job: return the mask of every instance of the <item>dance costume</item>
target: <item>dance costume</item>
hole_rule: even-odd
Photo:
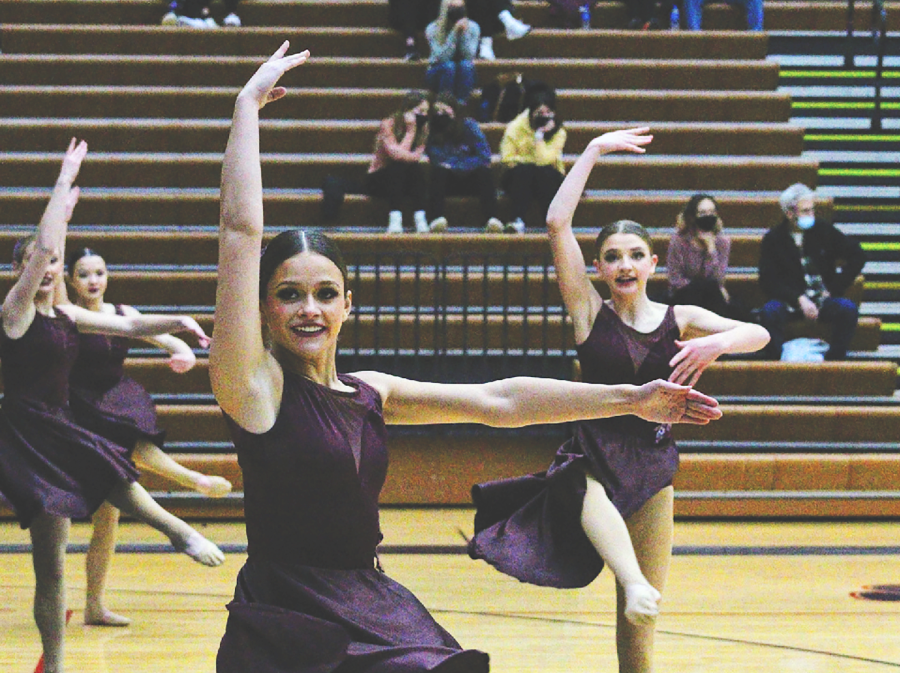
[[[488,671],[488,655],[474,650],[463,650],[411,593],[374,567],[376,546],[381,540],[377,500],[387,472],[386,433],[379,393],[359,379],[341,374],[340,381],[356,389],[353,393],[337,391],[285,370],[282,401],[274,427],[261,435],[245,431],[226,415],[243,473],[249,558],[239,574],[226,629],[217,658],[217,673],[404,673],[416,671],[479,673]]]
[[[527,583],[563,588],[586,586],[601,572],[603,562],[581,527],[581,512],[586,488],[585,473],[603,485],[612,503],[626,520],[662,489],[670,485],[678,466],[678,453],[668,424],[654,424],[632,415],[573,423],[573,435],[559,450],[547,472],[477,485],[472,490],[476,507],[475,534],[468,547],[471,558],[485,560],[499,570]],[[679,350],[674,341],[681,338],[672,307],[668,308],[660,325],[650,333],[641,333],[624,324],[617,314],[604,303],[585,342],[576,347],[585,383],[638,385],[657,379],[667,379],[672,370],[668,363]]]
[[[51,318],[37,312],[25,335],[11,340],[0,327],[0,356],[5,394],[0,415],[0,490],[10,502],[22,527],[27,528],[35,515],[42,512],[60,518],[82,518],[90,516],[102,503],[118,482],[134,482],[138,476],[126,449],[77,425],[69,405],[69,374],[78,353],[79,335],[75,324],[61,311]]]
[[[79,340],[79,352],[70,376],[70,389],[71,407],[77,422],[82,426],[132,451],[138,440],[144,439],[161,448],[166,432],[157,428],[157,415],[155,406],[150,396],[144,388],[124,373],[124,362],[128,353],[128,337],[112,337],[101,334],[81,334]],[[124,315],[122,307],[116,305],[116,315]]]

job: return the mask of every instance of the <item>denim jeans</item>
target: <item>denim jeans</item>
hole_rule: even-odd
[[[832,337],[829,350],[825,354],[825,360],[840,360],[845,358],[858,322],[858,308],[850,299],[828,297],[819,310],[818,322],[833,324]],[[771,300],[765,304],[760,313],[760,323],[769,331],[771,339],[765,350],[767,356],[771,359],[780,359],[782,347],[785,341],[785,328],[789,321],[804,318],[800,311],[791,312],[786,303],[776,300]]]
[[[449,92],[462,104],[467,103],[476,82],[475,64],[471,61],[447,61],[430,66],[426,72],[426,82],[429,89],[435,93]]]
[[[763,31],[763,4],[762,0],[727,0],[731,3],[740,4],[746,6],[748,29],[752,31]],[[686,25],[687,29],[692,30],[701,30],[702,6],[705,0],[683,0]]]

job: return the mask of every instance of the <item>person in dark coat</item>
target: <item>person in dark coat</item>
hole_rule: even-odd
[[[864,267],[865,255],[858,242],[845,235],[832,224],[816,217],[813,191],[799,182],[785,190],[779,198],[785,219],[766,233],[760,246],[759,281],[767,300],[760,314],[760,322],[770,332],[771,340],[765,352],[772,359],[780,359],[787,322],[800,319],[832,324],[833,331],[829,349],[825,354],[825,360],[840,360],[845,358],[858,321],[858,306],[843,296]]]

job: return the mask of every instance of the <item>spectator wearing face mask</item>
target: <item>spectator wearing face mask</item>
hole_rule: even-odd
[[[555,96],[550,89],[530,96],[528,107],[507,125],[500,146],[500,157],[505,168],[501,184],[509,199],[512,219],[503,228],[508,233],[523,233],[525,229],[525,217],[533,200],[537,202],[540,212],[541,223],[545,221],[549,206],[564,179],[565,169],[562,156],[566,138],[566,132],[555,111]]]
[[[723,316],[745,321],[748,316],[731,298],[725,285],[725,279],[728,267],[731,241],[723,232],[723,223],[718,213],[718,204],[712,195],[699,193],[692,196],[677,219],[675,233],[670,239],[666,261],[670,304],[700,306]]]
[[[466,16],[466,7],[463,0],[442,0],[438,18],[427,26],[425,33],[430,49],[429,67],[426,72],[426,83],[433,93],[447,92],[453,95],[460,104],[464,105],[468,100],[475,85],[476,75],[474,62],[478,50],[481,33],[479,25]]]
[[[853,283],[865,264],[865,255],[859,243],[842,233],[832,224],[816,217],[813,191],[798,182],[781,193],[780,204],[785,218],[765,234],[761,246],[759,268],[759,283],[768,300],[760,314],[760,323],[770,332],[771,340],[765,352],[772,359],[779,359],[785,339],[785,328],[788,322],[794,320],[828,323],[834,326],[825,360],[840,360],[845,358],[858,322],[858,308],[854,302],[842,296]]]
[[[431,173],[428,214],[430,219],[430,231],[438,233],[448,230],[448,222],[444,214],[446,195],[478,195],[487,232],[496,233],[503,230],[503,223],[496,217],[497,207],[497,195],[491,167],[491,149],[484,134],[475,120],[464,116],[454,96],[444,93],[439,95],[433,105],[429,125],[430,129],[426,151],[430,161]]]

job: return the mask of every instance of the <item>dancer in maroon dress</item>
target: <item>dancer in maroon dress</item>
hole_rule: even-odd
[[[487,561],[503,572],[527,582],[556,587],[581,587],[591,583],[606,562],[616,575],[618,594],[617,644],[620,672],[651,671],[654,622],[671,555],[673,494],[672,483],[679,457],[668,425],[630,416],[574,423],[573,436],[560,450],[547,473],[476,486],[473,490],[477,513],[470,555]],[[610,133],[593,140],[567,176],[550,207],[547,221],[557,276],[566,310],[572,319],[583,381],[594,383],[629,383],[637,385],[658,378],[693,385],[707,366],[722,354],[758,351],[768,342],[768,333],[760,326],[729,320],[692,305],[671,307],[648,300],[645,287],[657,264],[648,233],[637,222],[621,221],[603,228],[596,241],[594,267],[612,296],[604,302],[588,275],[583,254],[572,229],[572,218],[591,171],[599,156],[613,151],[641,152],[652,137],[642,128]]]
[[[66,153],[60,174],[36,234],[19,242],[14,253],[14,268],[19,277],[3,302],[0,353],[5,394],[0,415],[0,490],[10,503],[22,527],[30,530],[36,581],[34,615],[41,636],[46,673],[60,673],[63,669],[63,635],[65,623],[64,561],[70,519],[88,517],[106,500],[164,533],[176,547],[204,565],[219,565],[224,558],[218,548],[183,522],[163,511],[135,481],[137,474],[126,449],[76,425],[68,405],[69,373],[77,354],[79,332],[98,332],[128,336],[146,336],[175,331],[201,332],[194,321],[175,318],[103,316],[72,306],[54,308],[53,301],[62,270],[61,252],[68,216],[78,197],[78,189],[73,185],[88,146],[73,139]]]
[[[308,52],[287,56],[287,42],[249,80],[238,97],[223,165],[215,339],[210,352],[210,383],[229,424],[243,472],[249,557],[239,576],[217,662],[218,673],[334,672],[375,673],[429,671],[477,673],[488,669],[487,654],[462,648],[433,618],[417,599],[374,566],[379,541],[378,496],[387,471],[385,423],[413,424],[472,422],[510,426],[632,413],[659,422],[680,421],[704,423],[721,415],[715,401],[685,387],[661,381],[641,386],[601,386],[541,379],[519,378],[479,385],[453,385],[416,382],[372,371],[346,375],[336,373],[337,337],[352,308],[346,269],[335,245],[322,235],[293,230],[277,235],[259,256],[263,235],[262,186],[259,153],[259,109],[286,94],[277,84],[284,72],[305,62]]]
[[[210,497],[222,497],[231,491],[231,483],[219,476],[208,476],[187,468],[172,460],[161,448],[166,433],[157,426],[156,408],[150,396],[143,387],[124,373],[124,362],[128,354],[128,339],[100,334],[81,334],[79,338],[79,354],[70,376],[70,404],[78,424],[132,451],[131,457],[140,469],[159,475]],[[131,620],[106,609],[104,599],[107,576],[115,549],[119,510],[105,502],[92,516],[93,531],[86,557],[86,603],[84,620],[86,624],[104,626],[127,626]],[[69,252],[67,261],[68,283],[75,303],[85,309],[110,315],[139,316],[139,312],[133,307],[104,303],[108,275],[105,260],[93,250],[80,248]],[[196,364],[196,357],[187,343],[171,335],[159,335],[145,340],[170,353],[169,364],[176,373],[188,372]]]

